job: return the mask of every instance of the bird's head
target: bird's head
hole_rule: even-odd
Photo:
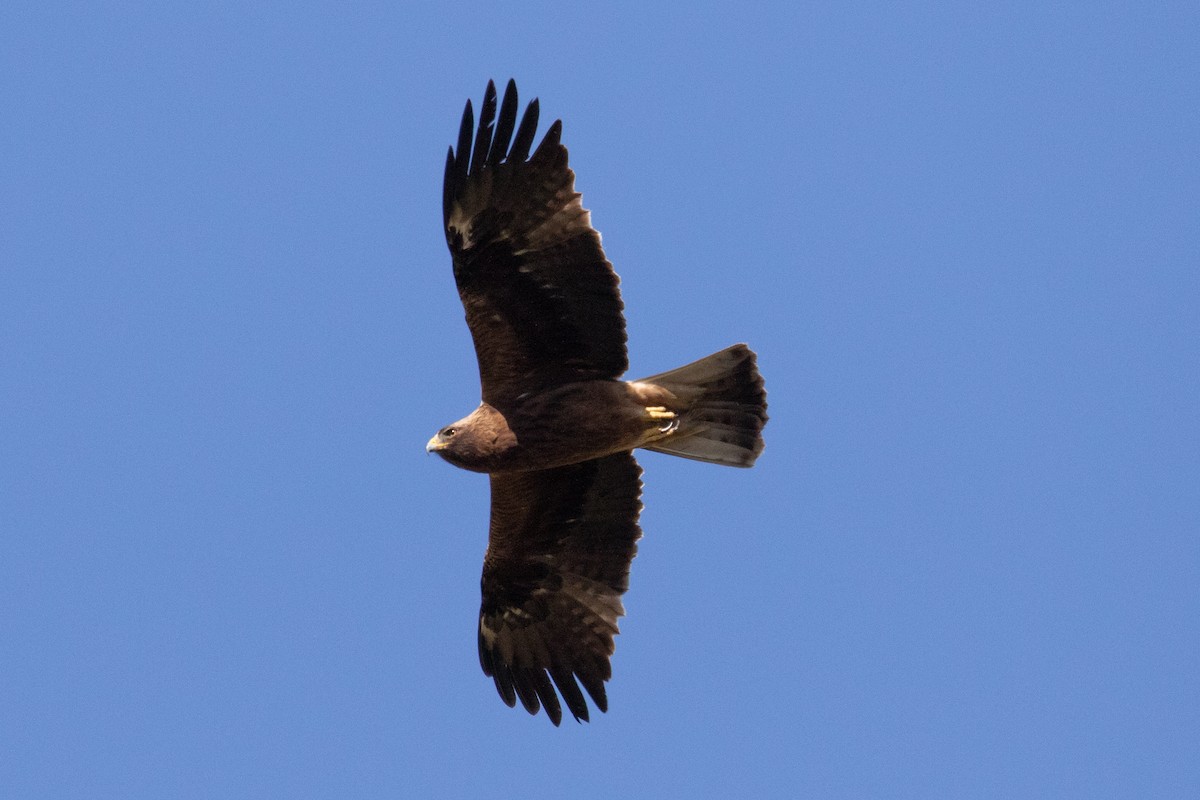
[[[437,453],[446,459],[459,449],[458,442],[469,438],[469,432],[465,418],[464,419],[440,429],[427,443],[425,448],[427,453]],[[466,434],[462,439],[456,440],[460,432]]]
[[[512,437],[502,416],[489,406],[484,405],[467,417],[440,429],[426,444],[426,453],[436,453],[450,463],[465,469],[482,472],[491,472],[497,465],[497,461],[504,453]]]

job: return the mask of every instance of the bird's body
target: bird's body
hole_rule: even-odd
[[[645,446],[670,431],[677,400],[669,391],[651,384],[610,380],[575,381],[517,397],[499,409],[484,402],[469,416],[441,430],[431,443],[449,462],[468,470],[487,473],[518,472],[568,465]],[[597,409],[597,413],[578,414],[584,404]],[[571,431],[567,441],[554,432]],[[438,447],[455,438],[455,447]],[[478,435],[477,441],[466,442],[466,438]]]
[[[589,718],[581,686],[599,709],[607,710],[605,689],[629,569],[640,535],[641,471],[631,451],[642,448],[729,466],[750,467],[762,450],[761,430],[767,419],[765,393],[753,352],[739,344],[674,370],[637,381],[621,380],[628,366],[623,308],[615,275],[576,190],[556,121],[530,156],[538,115],[537,100],[531,102],[518,127],[516,86],[510,81],[498,112],[495,86],[489,82],[477,130],[468,101],[457,141],[447,157],[443,199],[444,224],[456,281],[479,361],[483,403],[470,415],[440,430],[426,446],[457,467],[490,474],[492,501],[488,548],[484,560],[478,642],[481,666],[509,706],[519,700],[531,714],[543,707],[556,726],[562,718],[559,694],[577,721]]]

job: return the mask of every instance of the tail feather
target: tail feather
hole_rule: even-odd
[[[764,448],[761,432],[768,418],[764,382],[757,369],[755,354],[744,344],[737,344],[692,363],[639,381],[662,386],[680,400],[679,426],[667,436],[645,445],[647,449],[702,461],[738,467],[751,467]]]

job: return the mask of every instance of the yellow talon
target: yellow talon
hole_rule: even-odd
[[[649,418],[653,420],[673,420],[677,417],[675,413],[662,406],[657,406],[653,407],[644,407]]]

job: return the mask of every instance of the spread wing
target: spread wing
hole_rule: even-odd
[[[478,645],[481,664],[510,708],[518,698],[532,715],[542,706],[556,727],[563,716],[551,679],[576,720],[588,720],[588,710],[580,683],[601,711],[608,709],[604,684],[610,677],[618,617],[624,613],[621,597],[628,585],[629,570],[641,532],[637,521],[640,510],[641,471],[632,454],[625,452],[569,466],[534,472],[491,475],[492,504],[489,546],[484,562]]]
[[[560,144],[561,121],[554,122],[533,154],[529,155],[538,121],[538,100],[531,102],[517,127],[517,89],[510,79],[498,115],[495,85],[489,81],[476,131],[471,103],[466,104],[457,144],[448,154],[444,182],[444,225],[457,285],[477,352],[484,401],[498,406],[525,392],[571,380],[618,377],[627,370],[626,336],[617,276],[606,259],[597,234],[576,190],[566,148]]]

